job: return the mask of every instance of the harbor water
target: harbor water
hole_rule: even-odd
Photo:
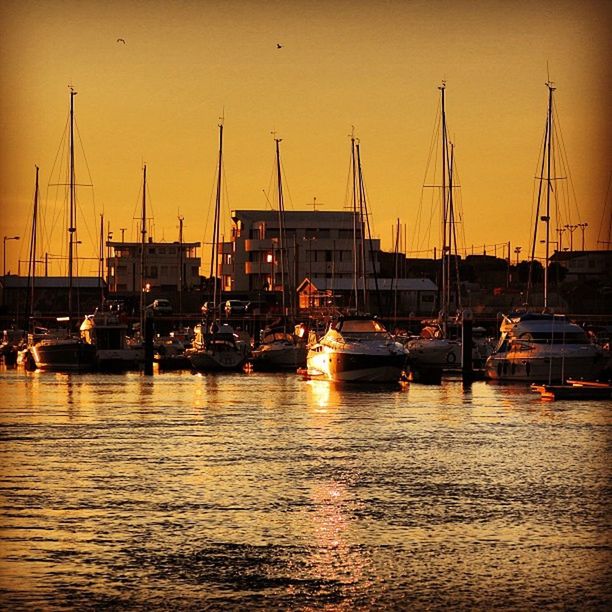
[[[342,387],[289,374],[197,375],[182,371],[146,377],[139,373],[67,375],[4,369],[0,371],[1,459],[0,605],[1,609],[271,610],[504,609],[609,609],[612,598],[610,498],[612,407],[609,402],[583,401],[545,403],[523,386],[499,386],[480,381],[465,389],[460,381],[389,388]]]

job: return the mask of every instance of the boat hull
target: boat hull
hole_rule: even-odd
[[[284,346],[276,347],[272,345],[267,345],[253,351],[251,355],[251,362],[255,371],[269,371],[296,370],[305,366],[306,362],[307,351],[305,347],[291,346]]]
[[[37,368],[41,370],[66,372],[81,371],[89,371],[95,369],[96,365],[96,350],[94,346],[78,340],[67,339],[65,340],[46,340],[34,345],[31,349],[32,355]]]
[[[402,354],[377,355],[335,352],[316,352],[310,351],[307,360],[308,375],[312,377],[320,377],[336,382],[375,383],[395,383],[399,381],[405,366],[406,357]]]
[[[582,356],[545,356],[539,357],[509,356],[502,354],[496,354],[489,357],[486,363],[485,370],[488,379],[501,381],[532,382],[563,382],[568,378],[596,380],[605,366],[602,356],[592,353]]]
[[[210,371],[240,371],[242,368],[246,359],[244,354],[239,351],[213,351],[203,349],[190,352],[188,356],[192,368],[196,370],[205,372]]]

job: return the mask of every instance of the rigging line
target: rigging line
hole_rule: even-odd
[[[555,116],[555,126],[558,126],[558,137],[560,144],[561,157],[565,165],[565,173],[568,179],[568,183],[572,193],[574,204],[576,208],[578,222],[582,221],[580,214],[580,210],[578,206],[578,202],[575,190],[574,182],[571,173],[564,140],[561,123],[558,114],[556,106],[556,101],[553,104],[553,109]]]
[[[537,202],[535,210],[535,215],[532,246],[531,251],[531,261],[533,262],[535,255],[538,225],[540,220],[540,209],[542,193],[542,186],[545,179],[540,179],[538,185]],[[549,118],[547,113],[545,129],[541,153],[541,163],[540,176],[544,177],[544,170],[546,159],[546,146],[549,136]],[[526,301],[529,302],[529,296],[533,281],[533,265],[529,265],[529,269],[526,293]],[[538,158],[538,163],[540,163],[540,158]]]
[[[291,194],[289,186],[289,182],[288,182],[286,177],[284,164],[282,160],[281,158],[281,172],[284,185],[284,191],[288,196],[290,207],[288,207],[292,210],[294,210],[294,208]],[[286,199],[285,196],[284,199]]]

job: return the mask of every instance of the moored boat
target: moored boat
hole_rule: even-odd
[[[400,343],[395,342],[382,323],[376,319],[368,316],[348,316],[340,318],[331,324],[327,332],[309,349],[307,357],[307,376],[324,378],[332,381],[340,382],[390,383],[399,381],[406,364],[407,351]]]
[[[493,353],[487,360],[485,368],[487,377],[493,380],[527,382],[564,382],[569,378],[596,380],[605,366],[604,350],[591,342],[581,327],[570,321],[564,316],[545,313],[524,312],[511,314],[503,317],[500,330],[501,336],[497,346]]]
[[[187,350],[185,354],[189,359],[193,368],[199,371],[238,371],[242,369],[248,354],[248,347],[243,343],[230,325],[226,324],[219,325],[214,324],[207,330],[204,325],[200,324],[195,327],[195,337],[192,348]]]

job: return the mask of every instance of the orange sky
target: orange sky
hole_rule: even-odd
[[[27,230],[32,205],[35,163],[41,167],[41,204],[51,218],[47,184],[67,118],[70,82],[75,88],[77,122],[94,186],[95,212],[90,190],[79,190],[81,257],[95,257],[99,218],[102,208],[116,239],[125,226],[127,238],[134,238],[143,160],[147,163],[156,239],[176,240],[178,213],[185,217],[185,240],[208,240],[207,216],[214,188],[218,116],[225,114],[226,208],[266,208],[274,161],[273,130],[282,138],[282,155],[288,191],[287,209],[303,209],[316,197],[326,211],[345,207],[351,125],[361,141],[364,172],[375,233],[391,248],[391,226],[397,216],[408,226],[408,248],[434,248],[439,234],[415,229],[439,96],[438,85],[446,79],[449,131],[456,148],[466,246],[511,242],[527,251],[531,232],[534,179],[545,122],[547,65],[557,88],[555,96],[577,204],[559,223],[587,222],[586,248],[601,248],[608,232],[599,232],[611,169],[610,86],[611,3],[603,1],[478,2],[474,1],[266,1],[56,1],[4,0],[0,6],[0,122],[0,234],[21,236],[21,241],[7,243],[7,268],[15,273],[18,258],[27,259]],[[58,216],[46,222],[41,250],[60,255],[67,235]],[[77,157],[79,182],[90,182],[82,159]],[[580,232],[574,233],[574,246],[581,247]],[[82,273],[95,272],[83,264]]]

